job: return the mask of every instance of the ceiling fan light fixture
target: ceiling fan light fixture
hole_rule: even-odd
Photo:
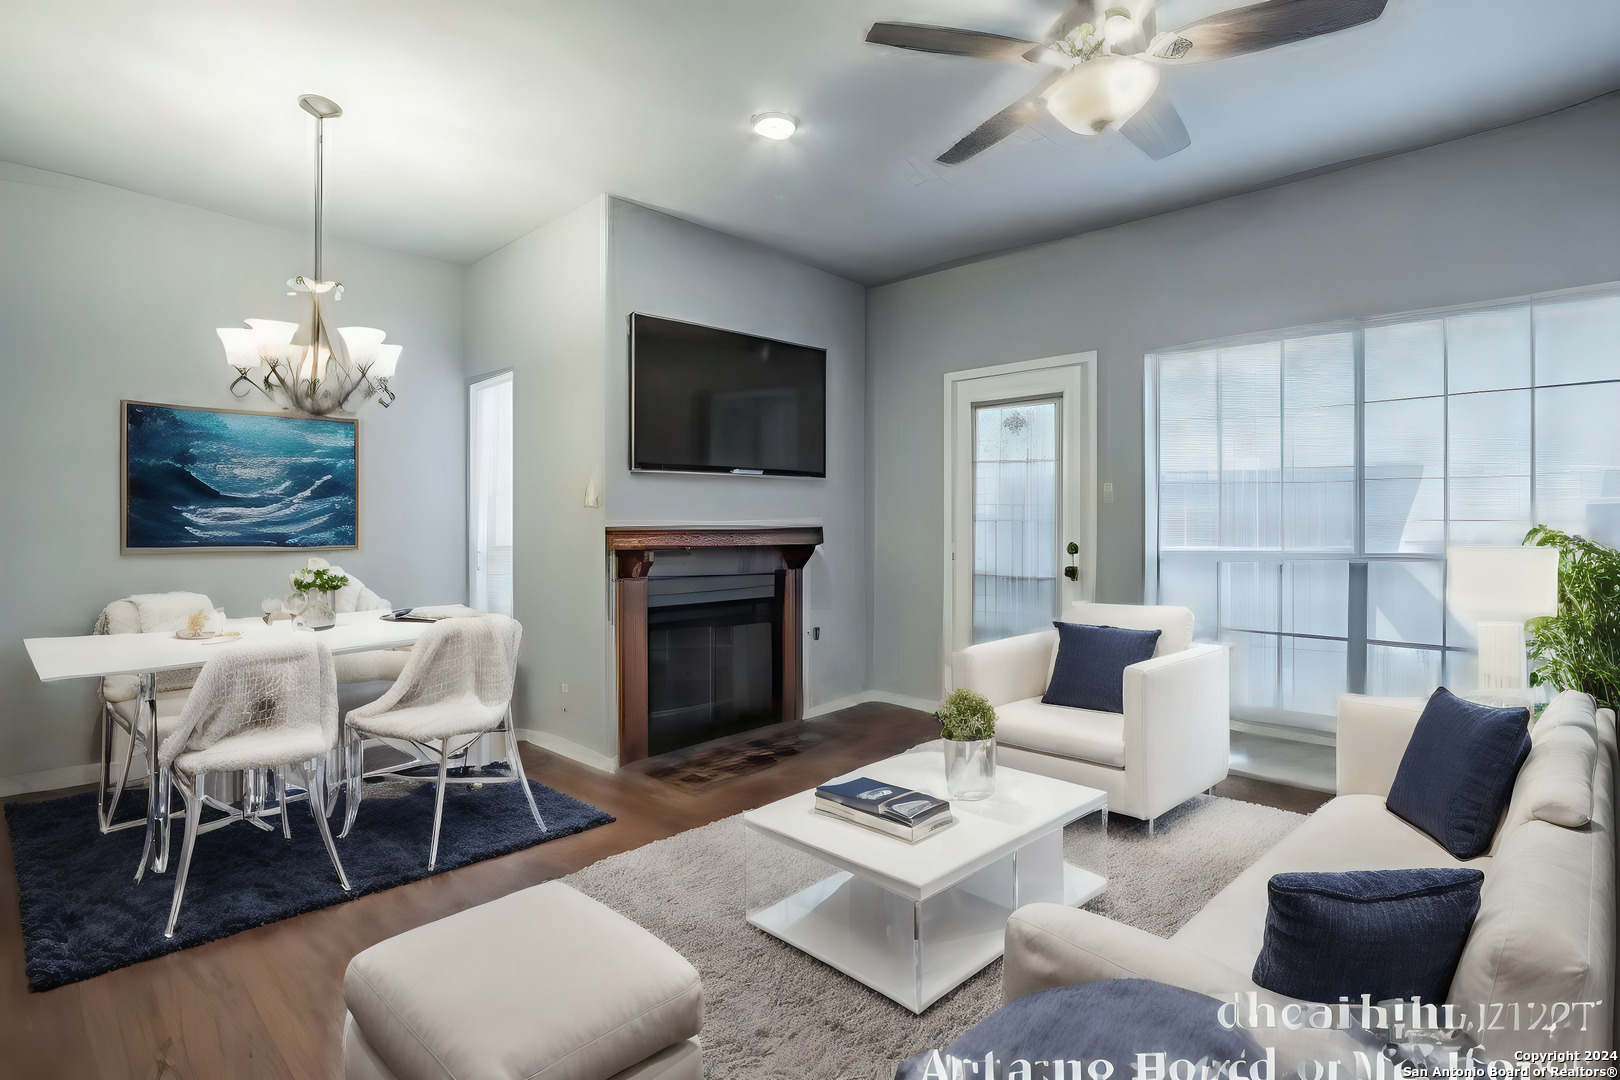
[[[798,126],[798,119],[786,113],[768,112],[755,115],[751,122],[753,133],[765,138],[778,141],[789,139],[795,134]]]
[[[1096,134],[1126,121],[1151,99],[1159,85],[1159,73],[1155,65],[1130,57],[1103,55],[1078,65],[1052,85],[1045,97],[1048,110],[1065,128],[1082,135]]]

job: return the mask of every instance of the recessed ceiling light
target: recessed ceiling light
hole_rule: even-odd
[[[786,140],[794,134],[798,125],[797,118],[784,113],[771,112],[755,115],[752,119],[752,129],[757,135],[774,140]]]

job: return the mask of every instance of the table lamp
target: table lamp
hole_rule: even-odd
[[[1557,548],[1529,546],[1468,546],[1447,548],[1447,603],[1461,616],[1477,625],[1479,691],[1527,695],[1529,686],[1524,624],[1529,618],[1557,614],[1559,554]]]

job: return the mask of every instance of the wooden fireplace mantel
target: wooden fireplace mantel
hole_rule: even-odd
[[[619,762],[625,764],[648,757],[648,580],[657,552],[701,548],[775,548],[781,564],[775,571],[782,659],[782,674],[779,713],[782,720],[796,722],[802,718],[802,570],[824,538],[821,526],[710,528],[668,528],[636,526],[606,528],[606,547],[616,561],[616,628],[619,716]]]

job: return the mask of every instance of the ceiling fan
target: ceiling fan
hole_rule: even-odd
[[[1159,65],[1195,63],[1255,52],[1353,27],[1379,18],[1389,0],[1270,0],[1217,14],[1164,33],[1154,30],[1152,1],[1135,3],[1136,15],[1120,0],[1079,0],[1056,21],[1042,43],[965,29],[882,21],[871,26],[866,42],[909,50],[1045,66],[1051,70],[1029,93],[988,119],[937,158],[940,164],[955,165],[967,160],[1048,113],[1076,134],[1091,135],[1113,127],[1157,161],[1190,146],[1190,136],[1167,94],[1159,92]]]

